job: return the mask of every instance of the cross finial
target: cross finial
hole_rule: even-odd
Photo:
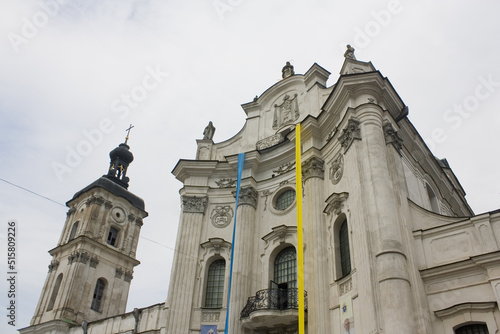
[[[134,127],[131,123],[128,129],[126,129],[127,133],[126,140],[125,139],[125,143],[126,145],[129,138],[130,130]]]

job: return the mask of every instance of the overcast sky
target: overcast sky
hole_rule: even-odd
[[[179,159],[195,159],[196,144],[209,120],[216,126],[214,142],[229,139],[243,127],[246,116],[239,105],[248,102],[281,79],[281,69],[287,60],[294,65],[296,73],[303,74],[316,62],[332,73],[328,85],[336,83],[347,43],[353,45],[358,60],[369,61],[389,79],[410,111],[409,118],[436,156],[447,159],[466,192],[469,203],[476,214],[500,208],[499,160],[500,88],[499,1],[324,1],[205,0],[201,1],[135,0],[28,1],[0,0],[0,193],[1,277],[6,276],[6,236],[8,219],[16,219],[18,229],[18,311],[16,328],[28,327],[40,294],[51,258],[47,251],[56,246],[66,217],[65,203],[78,191],[106,173],[109,166],[109,152],[123,141],[129,124],[134,124],[129,143],[135,158],[128,171],[131,191],[145,200],[149,217],[145,219],[136,257],[143,263],[135,269],[127,310],[162,302],[166,299],[180,208],[179,190],[181,185],[170,172]],[[0,279],[0,333],[15,333],[6,323],[7,288],[5,279]],[[53,200],[46,199],[11,185],[5,180]],[[84,152],[77,157],[71,152]]]

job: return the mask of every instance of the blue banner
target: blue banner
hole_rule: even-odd
[[[227,307],[226,316],[225,329],[224,334],[229,334],[228,328],[229,320],[230,301],[231,285],[232,279],[234,251],[235,245],[236,221],[238,204],[241,181],[245,153],[238,154],[237,178],[236,200],[234,214],[234,219],[232,240],[230,270],[228,293]]]
[[[217,334],[217,325],[202,325],[201,328],[201,334]]]

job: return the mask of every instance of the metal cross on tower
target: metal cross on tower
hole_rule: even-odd
[[[130,130],[134,127],[131,123],[128,129],[126,129],[127,133],[126,140],[125,139],[125,143],[126,145],[129,138]]]

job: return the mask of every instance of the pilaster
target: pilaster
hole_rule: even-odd
[[[331,332],[331,327],[330,318],[328,313],[329,307],[329,299],[325,298],[325,294],[329,289],[327,273],[330,271],[324,266],[328,266],[327,253],[327,229],[323,215],[323,205],[324,161],[316,157],[312,157],[301,164],[304,183],[304,239],[307,246],[304,256],[306,269],[305,277],[306,279],[305,283],[308,296],[308,328],[310,333],[324,334]]]
[[[176,244],[177,246],[174,258],[167,302],[167,307],[171,307],[167,319],[167,332],[173,334],[182,334],[189,333],[191,313],[192,314],[194,288],[195,282],[198,252],[200,241],[201,226],[208,201],[206,197],[186,196],[182,196],[182,210]]]
[[[378,304],[380,308],[382,317],[380,326],[386,334],[407,333],[415,333],[414,324],[407,320],[413,318],[413,309],[410,283],[407,270],[407,257],[403,242],[398,215],[398,208],[387,158],[386,138],[382,123],[382,110],[376,105],[369,104],[360,107],[357,111],[357,116],[360,122],[363,139],[362,153],[366,158],[367,162],[363,167],[364,184],[372,188],[366,190],[372,193],[364,208],[368,215],[369,230],[375,250],[375,272],[379,294]]]
[[[258,197],[257,191],[252,187],[241,188],[238,201],[239,204],[236,219],[236,229],[234,245],[234,251],[233,268],[231,290],[229,316],[230,321],[229,326],[229,333],[241,333],[240,318],[240,313],[246,304],[247,298],[255,294],[254,287],[254,281],[256,276],[254,272],[255,247],[255,239],[254,241],[255,229],[256,209]]]

